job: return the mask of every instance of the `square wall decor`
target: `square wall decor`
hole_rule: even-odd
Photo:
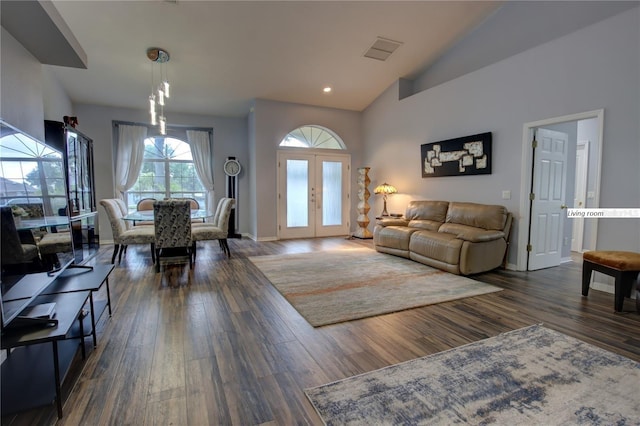
[[[491,156],[492,136],[491,132],[485,133],[431,143],[421,144],[421,160],[422,178],[435,177],[468,175],[491,174]]]

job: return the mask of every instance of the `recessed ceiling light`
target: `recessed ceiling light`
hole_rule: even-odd
[[[324,93],[330,93],[332,90],[332,88],[328,86],[326,87],[324,87],[323,90]]]

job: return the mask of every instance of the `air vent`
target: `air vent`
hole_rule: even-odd
[[[365,52],[364,57],[378,60],[383,61],[387,60],[392,53],[399,47],[403,44],[402,43],[388,39],[378,37],[371,47]]]

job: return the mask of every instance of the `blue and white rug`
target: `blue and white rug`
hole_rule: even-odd
[[[438,424],[559,425],[577,424],[582,425],[640,425],[640,363],[541,326],[537,325],[506,333],[464,346],[306,390],[307,395],[326,425],[431,425]]]

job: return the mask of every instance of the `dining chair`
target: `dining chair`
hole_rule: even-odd
[[[38,249],[35,244],[28,244],[21,241],[19,233],[16,226],[11,207],[0,207],[1,235],[1,259],[3,267],[12,265],[19,269],[21,267],[26,268],[28,264],[39,263],[40,261]]]
[[[143,198],[137,203],[136,208],[137,211],[153,211],[153,205],[157,200],[153,198]],[[153,225],[153,220],[147,221],[133,221],[131,222],[127,221],[130,227],[137,226],[146,226]]]
[[[118,203],[117,199],[101,199],[100,203],[104,208],[107,214],[111,226],[114,244],[114,250],[111,262],[113,265],[117,254],[119,264],[122,257],[122,253],[126,251],[126,247],[131,244],[150,244],[152,260],[155,264],[155,251],[154,247],[155,241],[155,236],[153,227],[148,226],[134,227],[127,229],[122,211]]]
[[[161,264],[176,263],[185,263],[188,261],[190,268],[192,268],[192,254],[191,215],[190,202],[187,200],[180,200],[173,199],[169,200],[161,200],[154,203],[155,256],[156,258],[156,272],[160,272]]]
[[[197,250],[196,241],[214,240],[218,240],[220,247],[225,254],[230,258],[230,251],[227,240],[230,214],[235,204],[235,199],[231,198],[221,198],[218,204],[211,223],[200,224],[192,228],[192,249],[193,261],[195,264]]]
[[[153,204],[155,203],[156,199],[152,198],[141,198],[143,199],[139,200],[136,206],[136,210],[139,211],[148,211],[153,210]]]

